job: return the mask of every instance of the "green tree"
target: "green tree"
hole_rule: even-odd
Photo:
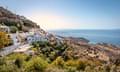
[[[10,30],[12,33],[16,33],[18,30],[19,29],[15,26],[10,26]]]
[[[13,60],[9,60],[8,57],[0,57],[0,72],[20,72],[16,65],[12,62],[15,62]]]
[[[5,33],[7,32],[1,31],[0,32],[0,49],[4,48],[5,46],[9,44],[10,40],[7,34]]]
[[[28,21],[23,20],[24,25],[30,27],[34,27],[34,25]]]
[[[36,58],[37,57],[33,57],[30,61],[25,64],[25,72],[45,72],[43,71],[47,68],[47,64],[48,65],[46,61],[38,57]]]
[[[57,57],[56,60],[55,59],[52,63],[52,65],[56,66],[60,68],[63,68],[64,64],[64,61],[62,57]]]
[[[23,64],[23,59],[20,57],[18,57],[15,61],[15,65],[19,68],[21,68]]]
[[[77,70],[85,70],[85,69],[87,65],[87,61],[85,60],[78,60],[77,63]]]
[[[70,71],[76,69],[77,62],[75,61],[77,60],[69,60],[64,63],[64,68]]]

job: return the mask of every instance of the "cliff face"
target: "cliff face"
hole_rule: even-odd
[[[13,26],[13,25],[17,27],[21,27],[23,29],[21,30],[26,30],[27,31],[32,28],[39,28],[39,26],[35,23],[28,19],[23,16],[21,16],[17,15],[6,9],[2,7],[0,7],[0,23],[3,23],[8,26]]]

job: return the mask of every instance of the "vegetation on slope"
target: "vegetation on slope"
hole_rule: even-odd
[[[7,36],[6,32],[2,31],[0,31],[0,50],[6,46],[10,43],[10,39],[8,35]]]
[[[102,53],[102,52],[99,51],[101,46],[104,48],[104,46],[100,45],[100,46],[98,49],[96,45],[95,47],[91,45],[91,46],[85,43],[86,44],[79,44],[78,39],[73,40],[73,38],[70,38],[72,40],[69,44],[65,42],[63,43],[56,43],[58,42],[51,40],[52,41],[38,42],[32,44],[34,47],[30,49],[35,51],[35,55],[17,54],[12,54],[5,57],[0,57],[0,72],[119,72],[120,70],[120,61],[119,59],[115,60],[112,60],[116,62],[114,63],[109,63],[107,64],[106,62],[102,61],[97,58],[99,56],[95,56],[95,58],[90,57],[86,54],[89,54],[93,52],[96,52],[94,53],[95,55],[98,53]],[[37,26],[35,23],[29,20],[24,17],[14,14],[6,9],[5,9],[2,7],[0,7],[0,23],[3,23],[0,25],[5,25],[10,27],[11,28],[11,32],[14,33],[17,31],[28,31],[28,30]],[[9,38],[6,34],[5,32],[1,32],[0,30],[0,49],[4,47],[9,44]],[[109,54],[109,50],[104,49],[102,50],[104,54],[105,53]],[[89,53],[84,53],[87,52]],[[69,41],[69,37],[68,40]]]
[[[11,54],[5,57],[0,57],[0,72],[115,72],[119,71],[120,65],[108,64],[107,64],[104,62],[99,60],[93,59],[88,59],[90,60],[83,58],[85,59],[81,58],[76,58],[72,55],[75,53],[72,53],[73,49],[71,46],[65,43],[58,43],[55,41],[47,41],[43,42],[39,42],[33,43],[34,48],[30,48],[35,51],[35,53],[34,55],[18,54]]]

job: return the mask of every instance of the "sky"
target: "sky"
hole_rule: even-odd
[[[2,6],[17,14],[22,15],[35,22],[42,28],[46,30],[66,29],[120,29],[120,0],[0,0],[0,6]]]

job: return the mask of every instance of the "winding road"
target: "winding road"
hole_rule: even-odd
[[[14,45],[7,47],[0,51],[0,55],[3,56],[5,56],[11,53],[17,48],[19,48],[19,46],[21,46],[25,44],[26,43],[21,43],[23,44],[15,45]]]

